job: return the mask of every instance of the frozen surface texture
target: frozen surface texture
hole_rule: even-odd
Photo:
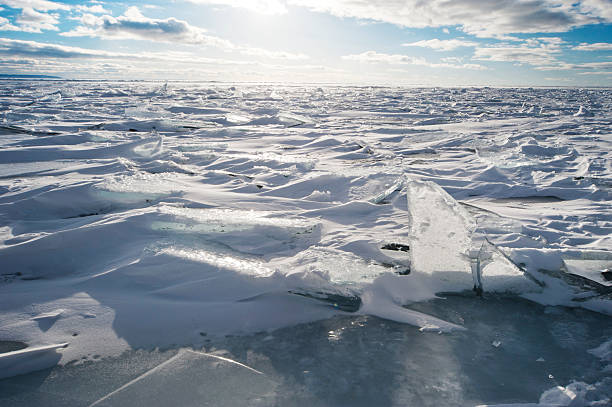
[[[380,387],[369,371],[377,357],[390,371],[382,405],[452,405],[523,402],[568,405],[602,405],[609,390],[610,281],[612,264],[612,93],[607,89],[413,89],[192,83],[5,81],[0,86],[0,342],[28,344],[26,348],[0,354],[3,378],[47,368],[0,382],[0,399],[31,406],[59,391],[50,390],[80,371],[100,374],[123,359],[135,363],[87,397],[68,391],[68,405],[126,405],[160,383],[172,387],[166,375],[191,388],[199,370],[207,387],[218,394],[181,392],[181,404],[188,406],[192,397],[208,397],[239,405],[290,405],[287,394],[299,390],[296,405],[373,405],[372,392]],[[544,356],[528,330],[508,321],[510,340],[490,336],[499,315],[514,312],[532,312],[533,324],[549,328],[560,345]],[[535,362],[539,357],[577,368],[557,381],[502,372],[517,352]],[[294,349],[292,357],[283,346],[299,339],[316,342],[322,328],[336,324],[325,341],[345,351],[330,355],[330,369],[348,369],[328,379],[319,348]],[[221,380],[205,374],[213,369],[239,381],[242,387],[230,396]],[[465,355],[495,355],[512,349],[507,359],[490,356],[471,366]],[[354,347],[365,346],[355,362],[345,341],[350,330]],[[208,353],[209,341],[230,354],[228,361]],[[367,338],[385,322],[393,325],[387,337]],[[590,316],[583,322],[569,322],[574,311]],[[531,373],[543,362],[517,364]],[[146,405],[166,400],[149,393]],[[471,292],[475,284],[485,292],[482,300]],[[435,355],[433,365],[413,354]],[[484,382],[472,389],[461,377]],[[262,369],[260,356],[273,365]],[[260,339],[266,350],[253,351]],[[492,381],[508,386],[505,394]]]

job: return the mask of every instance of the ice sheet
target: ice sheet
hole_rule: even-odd
[[[561,277],[567,271],[592,279],[612,250],[610,91],[606,89],[423,89],[169,83],[164,85],[145,83],[32,82],[6,81],[0,85],[2,105],[12,107],[2,113],[0,160],[0,340],[22,341],[32,347],[71,342],[54,363],[64,364],[96,355],[116,356],[127,350],[164,346],[188,346],[198,341],[203,330],[209,335],[248,334],[323,320],[349,312],[396,321],[427,331],[464,332],[462,322],[413,307],[450,293],[473,296],[472,260],[479,259],[484,297],[497,294],[612,314],[608,291]],[[344,297],[351,307],[333,302]],[[598,258],[585,257],[585,253],[600,253]]]

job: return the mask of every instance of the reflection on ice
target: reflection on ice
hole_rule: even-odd
[[[226,255],[221,255],[211,252],[203,250],[191,250],[174,248],[161,249],[160,253],[207,264],[216,267],[224,269],[234,270],[238,272],[254,276],[270,276],[273,272],[262,263],[255,260],[240,259]]]

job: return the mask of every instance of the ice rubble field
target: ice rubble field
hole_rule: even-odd
[[[612,305],[609,284],[599,271],[612,268],[612,92],[608,89],[430,89],[190,83],[6,81],[0,85],[0,345],[0,405],[313,405],[610,405],[612,397]],[[483,299],[471,292],[475,282],[482,281]]]

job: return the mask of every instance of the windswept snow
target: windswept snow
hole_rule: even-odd
[[[22,359],[20,368],[1,369],[3,377],[70,362],[117,356],[136,349],[201,346],[206,336],[247,335],[338,318],[378,318],[412,326],[421,335],[469,335],[461,319],[441,311],[448,295],[472,296],[475,283],[488,295],[598,311],[594,321],[609,321],[611,311],[609,271],[612,267],[612,95],[608,89],[426,89],[178,83],[174,84],[6,81],[0,85],[0,340],[26,342],[26,350],[0,355],[0,363]],[[217,363],[229,374],[238,374],[254,386],[272,392],[279,384],[207,354],[181,350],[149,373],[89,402],[95,405],[126,399],[145,383],[157,383],[167,370],[186,376],[183,358],[209,369]],[[543,394],[540,403],[558,403],[586,397],[578,381]],[[590,372],[584,380],[595,384],[603,376]],[[435,300],[435,313],[425,306]],[[462,399],[488,403],[479,397]]]

